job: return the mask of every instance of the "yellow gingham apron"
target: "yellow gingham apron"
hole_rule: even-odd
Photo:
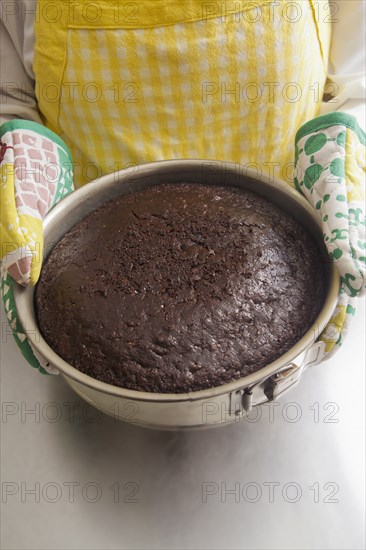
[[[46,126],[58,133],[70,148],[75,164],[75,182],[77,186],[106,173],[131,165],[164,159],[183,158],[208,158],[248,164],[263,173],[290,180],[293,157],[293,146],[296,130],[306,121],[317,115],[326,77],[331,20],[326,1],[298,0],[217,1],[173,0],[75,2],[38,0],[35,28],[36,38],[34,67],[39,107]]]

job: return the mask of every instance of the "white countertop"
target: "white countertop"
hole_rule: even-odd
[[[2,491],[1,532],[3,549],[186,549],[364,549],[365,383],[365,341],[364,304],[360,304],[352,331],[343,347],[333,359],[308,371],[299,384],[273,405],[261,406],[259,419],[251,412],[251,421],[245,420],[231,426],[191,432],[161,432],[144,429],[118,422],[107,416],[95,416],[95,411],[72,392],[60,377],[41,376],[26,364],[8,331],[3,310],[1,319],[2,445],[1,487]]]

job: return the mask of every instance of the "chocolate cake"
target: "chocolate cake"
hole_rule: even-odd
[[[44,266],[36,289],[35,300],[39,326],[45,339],[58,355],[84,373],[106,383],[139,391],[179,393],[209,388],[233,381],[265,366],[286,352],[310,327],[322,307],[325,289],[323,267],[317,246],[305,229],[290,216],[256,194],[233,188],[184,183],[160,185],[126,195],[102,206],[71,229],[53,249]]]

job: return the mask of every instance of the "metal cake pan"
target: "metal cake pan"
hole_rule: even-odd
[[[340,280],[335,265],[329,261],[323,239],[320,221],[314,210],[302,195],[282,181],[262,176],[242,165],[216,161],[196,160],[168,160],[141,165],[106,175],[76,191],[64,199],[49,212],[44,221],[44,260],[64,234],[88,214],[109,200],[132,191],[143,189],[156,184],[187,182],[229,186],[251,190],[263,196],[298,220],[313,236],[324,258],[326,275],[327,292],[323,306],[313,325],[293,347],[279,358],[256,372],[233,382],[210,389],[178,394],[152,393],[129,390],[103,383],[79,371],[59,357],[44,340],[38,328],[34,307],[34,288],[16,285],[14,295],[18,314],[32,347],[43,362],[56,369],[77,394],[100,410],[119,419],[142,426],[163,429],[181,429],[217,426],[239,421],[254,407],[275,399],[297,382],[308,367],[320,362],[324,353],[324,344],[316,340],[331,317],[338,299]]]

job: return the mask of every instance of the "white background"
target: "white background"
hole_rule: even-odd
[[[118,422],[107,416],[95,417],[94,410],[75,395],[60,377],[41,376],[26,364],[8,332],[4,315],[2,310],[1,376],[2,407],[1,432],[2,454],[1,482],[2,496],[2,549],[123,549],[127,548],[320,549],[364,549],[365,338],[364,304],[360,304],[353,330],[343,347],[333,359],[308,371],[298,386],[281,398],[276,406],[262,406],[256,422],[253,412],[251,422],[245,420],[231,426],[191,432],[161,432],[144,429]]]

